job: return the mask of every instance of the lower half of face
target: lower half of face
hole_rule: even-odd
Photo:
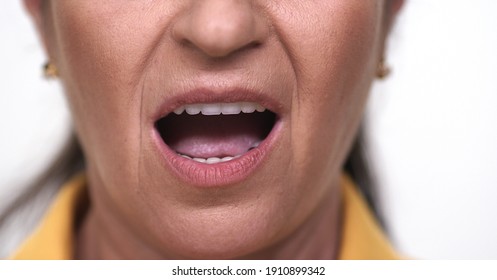
[[[381,43],[383,1],[252,1],[155,1],[126,1],[52,1],[52,53],[60,70],[74,116],[76,127],[86,155],[93,205],[102,216],[164,255],[197,258],[228,258],[241,257],[263,249],[283,239],[302,224],[331,191],[339,196],[337,183],[342,164],[360,121]]]

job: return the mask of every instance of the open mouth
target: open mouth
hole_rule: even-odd
[[[228,162],[243,156],[253,149],[257,148],[268,136],[276,124],[278,116],[269,110],[254,102],[239,102],[235,103],[216,103],[184,105],[176,109],[155,123],[156,128],[165,144],[178,155],[196,162],[204,164],[214,164]]]

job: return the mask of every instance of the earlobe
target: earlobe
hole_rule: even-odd
[[[394,3],[392,5],[392,12],[394,15],[398,14],[402,7],[404,6],[405,0],[394,0]]]
[[[389,24],[390,26],[393,24],[394,20],[397,16],[401,10],[404,5],[405,1],[406,0],[391,0],[391,1],[389,9]]]
[[[389,32],[393,25],[395,21],[395,19],[404,5],[405,1],[406,0],[391,0],[387,1],[387,3],[388,7],[387,8],[387,17],[385,17],[386,21],[385,21],[387,33],[389,33]]]
[[[386,41],[389,34],[394,24],[395,20],[403,6],[406,0],[388,0],[385,2],[386,6],[386,15],[384,18],[384,28],[382,44],[381,48],[382,52],[379,59],[376,71],[376,77],[380,79],[384,79],[390,74],[391,70],[387,64],[385,60],[386,54],[385,55],[386,49]]]
[[[43,0],[23,0],[24,6],[25,8],[28,12],[35,22],[38,28],[40,27],[41,23],[41,4]]]
[[[23,0],[24,6],[26,10],[30,15],[38,33],[39,37],[46,52],[48,54],[47,38],[45,12],[45,6],[47,0]]]

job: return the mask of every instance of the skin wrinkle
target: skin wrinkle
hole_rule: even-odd
[[[284,32],[280,30],[277,24],[271,24],[270,29],[270,30],[274,30],[275,36],[278,40],[288,59],[291,63],[290,64],[292,68],[292,72],[298,74],[300,67],[298,67],[299,62],[294,59],[294,55],[288,43]],[[292,77],[295,81],[295,88],[300,88],[300,85],[298,83],[298,79],[294,77]],[[275,22],[273,18],[267,13],[265,13],[267,18],[271,19],[270,21],[271,23]],[[294,95],[296,94],[295,92]]]
[[[38,0],[24,0],[35,18],[43,18],[50,21],[42,35],[48,52],[61,71],[61,77],[87,161],[87,172],[92,205],[79,235],[78,258],[204,258],[208,259],[247,258],[335,258],[338,249],[340,192],[339,183],[341,167],[356,132],[384,42],[381,5],[383,1],[344,0],[290,1],[241,0],[165,1],[78,1],[40,0],[51,5],[45,15],[33,8]],[[244,181],[210,190],[195,188],[177,176],[165,165],[152,137],[158,105],[179,93],[200,87],[229,88],[234,86],[262,92],[277,100],[282,110],[281,129],[277,142],[264,162]],[[201,27],[211,25],[225,32],[221,34]],[[241,30],[247,26],[255,27],[253,31]],[[215,17],[218,12],[233,13]]]
[[[145,92],[145,82],[142,83],[142,88],[140,98],[140,112],[139,114],[142,121],[142,125],[143,123],[146,119],[146,117],[144,117],[143,108],[143,100]],[[138,177],[137,181],[136,188],[137,195],[140,195],[140,189],[137,187],[141,185],[140,178],[142,178],[142,172],[141,174],[142,166],[142,161],[140,157],[137,163]],[[140,154],[142,154],[143,150],[143,144],[142,146],[143,140],[143,125],[140,129],[140,137],[139,135],[140,143]],[[145,81],[147,76],[145,76],[144,79]]]

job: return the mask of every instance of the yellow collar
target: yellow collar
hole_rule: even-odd
[[[74,255],[74,222],[78,205],[85,192],[86,181],[84,175],[78,175],[63,186],[57,197],[38,228],[26,241],[13,256],[12,259],[72,259]],[[343,207],[341,245],[339,259],[396,259],[400,258],[389,243],[369,209],[364,200],[348,177],[342,176]]]
[[[378,260],[401,259],[389,242],[374,216],[363,198],[352,181],[346,176],[342,176],[342,182],[343,202],[341,247],[339,255],[339,259],[346,260]]]
[[[74,254],[73,250],[74,246],[74,222],[79,202],[84,195],[86,182],[85,176],[80,174],[69,181],[62,187],[53,203],[44,217],[41,223],[33,233],[24,243],[13,256],[12,259],[47,260],[56,260],[73,259]]]

